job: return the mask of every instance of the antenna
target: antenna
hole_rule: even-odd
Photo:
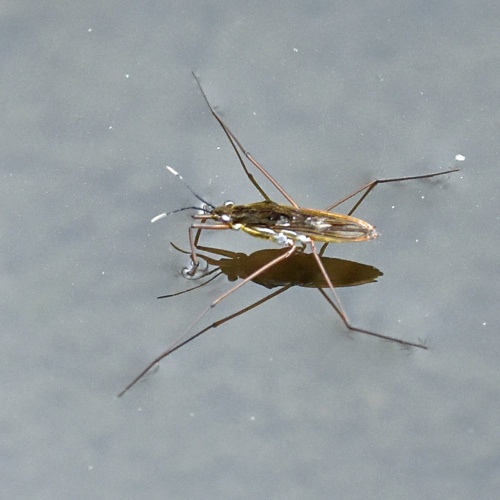
[[[211,208],[211,211],[204,207],[195,207],[191,206],[178,209],[169,212],[160,214],[154,217],[151,221],[153,223],[161,219],[166,217],[171,214],[186,210],[194,209],[195,210],[201,210],[206,213],[211,213],[216,207],[210,203],[205,200],[192,189],[186,182],[183,178],[176,170],[171,167],[167,165],[166,168],[170,173],[178,178],[189,190],[193,195],[207,207]]]
[[[216,207],[210,203],[206,201],[193,190],[186,182],[183,178],[176,170],[171,167],[167,165],[166,168],[170,173],[178,178],[190,191],[196,198],[209,207],[213,209],[217,208]]]

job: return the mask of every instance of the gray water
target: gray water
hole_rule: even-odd
[[[2,495],[19,498],[494,498],[498,489],[499,444],[498,182],[498,6],[492,2],[287,2],[255,4],[244,2],[42,2],[17,2],[6,2],[1,12],[2,200],[1,470]],[[171,240],[187,248],[188,212],[151,224],[154,215],[194,203],[192,195],[163,168],[172,164],[199,193],[214,203],[258,201],[259,197],[240,169],[229,144],[208,111],[190,74],[195,69],[208,95],[238,137],[301,205],[322,209],[373,178],[417,174],[455,167],[455,154],[465,155],[460,172],[435,181],[377,187],[356,214],[377,226],[382,237],[369,243],[330,247],[329,255],[374,265],[384,272],[378,283],[339,291],[345,307],[355,325],[429,345],[429,351],[404,351],[391,344],[347,332],[316,291],[296,288],[206,335],[163,362],[159,371],[118,400],[115,395],[213,300],[232,285],[222,279],[196,292],[160,302],[155,296],[188,287],[179,273],[187,258],[168,247]],[[251,283],[208,314],[201,327],[265,295],[265,289]],[[241,234],[207,234],[203,243],[246,253],[270,245]]]

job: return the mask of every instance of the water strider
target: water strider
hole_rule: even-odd
[[[448,174],[460,170],[455,168],[444,171],[420,175],[381,179],[370,182],[323,210],[300,207],[271,175],[244,147],[220,117],[210,103],[195,73],[192,74],[211,112],[225,133],[246,175],[264,199],[258,202],[241,205],[227,202],[219,206],[212,205],[197,195],[174,169],[166,167],[172,174],[178,177],[203,204],[200,212],[200,207],[187,207],[154,217],[153,222],[172,213],[190,209],[199,211],[191,217],[196,221],[189,227],[191,265],[185,272],[186,277],[196,277],[199,267],[198,246],[201,230],[241,230],[252,236],[270,241],[285,249],[271,258],[210,304],[189,327],[183,335],[144,369],[118,396],[119,398],[164,358],[209,330],[242,314],[281,293],[292,285],[287,285],[244,309],[222,319],[189,336],[189,332],[209,310],[250,281],[254,281],[284,261],[302,253],[309,247],[313,258],[324,280],[324,286],[315,286],[336,312],[349,330],[380,338],[407,347],[428,348],[421,343],[416,343],[353,326],[350,322],[335,290],[334,281],[325,267],[322,255],[330,243],[357,242],[375,239],[378,235],[374,226],[352,215],[372,190],[379,184],[431,178]],[[283,196],[289,204],[281,204],[274,202],[257,182],[245,163],[244,159],[248,160]],[[360,198],[346,215],[330,211],[359,194]],[[316,243],[322,243],[321,250],[317,249]]]

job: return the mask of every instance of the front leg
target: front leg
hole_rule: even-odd
[[[182,274],[186,279],[198,279],[204,276],[208,267],[208,264],[203,270],[199,270],[200,262],[196,252],[198,246],[200,235],[202,230],[227,230],[232,228],[229,224],[218,223],[217,225],[211,225],[201,224],[192,224],[189,228],[188,232],[191,252],[191,264],[183,269]],[[196,230],[196,235],[194,234]]]

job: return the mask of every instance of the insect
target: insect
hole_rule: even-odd
[[[246,175],[262,197],[262,201],[241,205],[227,202],[219,206],[212,205],[196,194],[175,169],[166,167],[172,174],[178,177],[202,204],[201,213],[192,214],[193,221],[188,231],[190,246],[191,264],[184,273],[187,278],[196,278],[200,263],[198,252],[200,233],[207,230],[240,230],[252,236],[266,240],[283,247],[282,251],[256,269],[210,304],[189,327],[183,335],[144,369],[118,396],[119,398],[164,358],[209,330],[255,307],[285,290],[281,289],[240,311],[208,326],[186,338],[187,334],[209,310],[250,281],[254,281],[287,259],[302,254],[308,247],[325,283],[328,294],[320,285],[316,287],[337,313],[348,330],[361,333],[396,343],[404,347],[427,349],[425,345],[378,333],[352,325],[337,295],[335,287],[322,259],[323,254],[330,243],[358,242],[374,239],[379,235],[374,226],[352,215],[374,188],[380,184],[431,178],[457,172],[458,168],[427,174],[374,180],[370,182],[323,210],[300,207],[274,178],[251,154],[236,137],[211,105],[194,71],[194,78],[207,105],[228,139]],[[280,204],[273,201],[255,179],[244,161],[249,161],[284,197],[289,204]],[[360,196],[348,214],[333,213],[333,209],[356,196]],[[200,207],[185,207],[155,217],[152,222],[176,212],[189,209],[200,211]],[[319,251],[316,243],[323,243]]]

